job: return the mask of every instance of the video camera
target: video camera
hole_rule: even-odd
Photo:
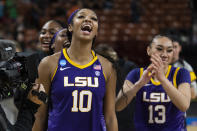
[[[34,83],[38,75],[37,69],[39,62],[38,55],[37,53],[33,53],[23,52],[17,53],[15,51],[15,44],[13,41],[7,40],[0,40],[0,101],[6,98],[10,97],[15,96],[16,99],[23,99],[20,97],[26,98],[27,95],[33,85],[32,83]],[[34,92],[31,94],[39,96],[37,97],[45,103],[47,102],[47,96],[44,92],[42,93],[38,93]]]

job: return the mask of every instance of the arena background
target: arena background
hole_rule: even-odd
[[[50,19],[54,19],[59,21],[65,25],[68,17],[75,9],[85,7],[94,9],[98,15],[100,24],[99,29],[99,33],[94,46],[103,43],[111,45],[118,53],[120,57],[123,57],[134,62],[140,66],[144,66],[148,64],[148,58],[146,54],[146,47],[154,35],[164,32],[179,34],[183,46],[183,50],[181,56],[189,62],[193,67],[197,74],[197,1],[195,0],[0,0],[0,39],[9,39],[14,40],[18,43],[18,47],[23,51],[33,51],[39,49],[38,35],[43,24]],[[197,107],[197,100],[193,100],[189,109],[187,123],[188,121],[188,131],[197,131]]]

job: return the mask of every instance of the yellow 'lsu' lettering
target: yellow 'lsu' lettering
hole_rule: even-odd
[[[143,101],[148,102],[170,102],[171,101],[168,95],[167,94],[167,98],[165,97],[165,93],[154,93],[156,92],[150,93],[149,97],[146,96],[148,96],[147,93],[148,92],[143,92]]]
[[[88,86],[86,87],[98,87],[99,86],[98,77],[93,77],[95,78],[89,77],[75,77],[75,82],[73,83],[69,83],[69,80],[67,76],[65,77],[64,78],[64,87],[71,86],[84,87]]]

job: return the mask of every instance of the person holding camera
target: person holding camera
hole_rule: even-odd
[[[16,51],[15,42],[10,40],[0,40],[0,131],[31,131],[33,124],[35,120],[34,115],[39,107],[42,103],[42,100],[45,104],[47,101],[47,96],[44,89],[43,85],[39,84],[32,84],[35,80],[37,76],[37,65],[36,67],[37,59],[37,54],[27,53],[22,52],[17,54]],[[18,114],[13,115],[13,107],[18,108]],[[13,121],[10,120],[13,119]]]
[[[0,105],[0,131],[31,131],[32,129],[33,124],[35,120],[34,114],[38,111],[37,110],[42,103],[43,103],[40,99],[40,97],[46,93],[43,92],[45,92],[44,88],[42,84],[37,84],[33,86],[33,87],[28,94],[27,99],[24,100],[22,105],[20,109],[19,110],[18,116],[16,121],[14,125],[11,124],[6,117],[5,113]]]

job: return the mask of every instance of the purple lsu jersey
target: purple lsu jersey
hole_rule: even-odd
[[[172,102],[160,83],[155,81],[151,78],[150,82],[145,85],[137,92],[136,97],[135,106],[134,121],[135,127],[137,131],[186,131],[185,120],[185,115],[184,117],[185,112],[180,111]],[[166,78],[177,88],[178,85],[185,82],[190,84],[190,75],[188,71],[182,68],[177,68],[170,66],[169,66],[166,74]],[[133,83],[137,82],[142,75],[144,70],[143,68],[139,68],[132,70],[128,75],[126,79],[132,82]]]
[[[93,51],[92,52],[94,59],[89,63],[85,65],[79,65],[74,62],[69,58],[67,54],[66,49],[63,49],[59,60],[58,66],[54,75],[52,79],[51,92],[50,96],[51,100],[51,106],[49,106],[48,130],[49,131],[106,131],[106,127],[103,112],[103,100],[106,92],[105,85],[105,77],[103,73],[102,67],[98,59],[95,55]]]

